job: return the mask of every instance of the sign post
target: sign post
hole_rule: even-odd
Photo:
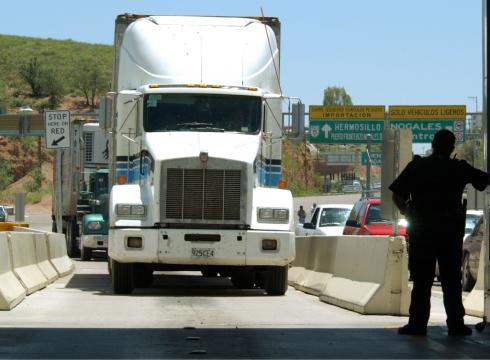
[[[44,113],[45,127],[45,132],[46,148],[51,149],[70,148],[70,112],[67,110],[49,110]]]
[[[50,149],[54,149],[60,152],[62,148],[69,148],[71,143],[70,134],[70,112],[67,110],[49,110],[44,113],[45,131],[46,148]],[[57,229],[58,233],[62,233],[62,214],[61,210],[63,201],[63,195],[61,189],[61,169],[62,164],[60,154],[57,154],[56,159],[56,173],[58,174],[54,188],[58,195],[57,200],[56,212],[55,216]]]

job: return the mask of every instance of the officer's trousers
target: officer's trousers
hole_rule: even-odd
[[[440,224],[440,229],[422,228],[410,229],[409,234],[409,267],[410,275],[413,281],[413,286],[409,311],[409,325],[418,328],[426,328],[430,314],[430,304],[431,290],[435,274],[436,259],[439,266],[439,273],[443,294],[443,299],[447,317],[446,323],[449,328],[456,328],[462,326],[465,312],[462,302],[461,268],[462,258],[462,233],[451,226],[441,229],[445,224]]]

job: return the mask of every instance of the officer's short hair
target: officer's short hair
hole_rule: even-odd
[[[446,154],[450,155],[454,149],[456,139],[454,134],[449,130],[445,129],[441,129],[435,133],[434,137],[432,141],[432,147],[435,153],[439,153]]]

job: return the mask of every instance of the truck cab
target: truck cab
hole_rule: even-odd
[[[288,266],[295,254],[292,194],[281,181],[282,97],[279,81],[279,54],[280,22],[275,18],[125,15],[116,18],[114,66],[110,127],[110,158],[109,251],[115,293],[131,293],[134,287],[150,283],[154,270],[197,270],[203,273],[230,277],[235,286],[243,288],[262,287],[269,295],[283,295],[287,289]]]
[[[94,172],[89,175],[88,190],[80,192],[87,205],[82,217],[81,226],[80,250],[82,260],[86,261],[91,259],[94,250],[102,250],[107,252],[108,244],[108,209],[109,203],[108,180],[108,169],[101,169]]]

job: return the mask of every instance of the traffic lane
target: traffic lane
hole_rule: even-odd
[[[29,227],[33,229],[45,231],[51,231],[52,227],[51,214],[49,213],[39,214],[41,213],[28,213],[25,215],[25,219],[24,221],[29,224]],[[15,216],[10,216],[10,218],[13,222],[14,217]]]
[[[391,316],[370,318],[347,310],[320,302],[317,297],[305,294],[290,287],[285,296],[268,296],[261,290],[243,290],[234,288],[228,278],[205,278],[195,273],[170,273],[166,275],[155,275],[155,285],[146,289],[136,289],[132,295],[117,296],[112,293],[111,282],[106,262],[76,262],[77,270],[73,276],[61,279],[44,289],[29,296],[11,312],[0,312],[0,326],[27,327],[129,327],[136,328],[155,327],[168,327],[177,328],[186,326],[205,327],[350,327],[361,326],[366,327],[390,325],[401,325],[406,319]]]
[[[107,271],[107,263],[101,260],[86,262],[76,261],[76,274],[58,280],[46,288],[29,296],[12,311],[0,312],[0,327],[38,327],[45,328],[56,327],[67,328],[71,327],[88,328],[181,328],[186,326],[203,327],[243,327],[350,328],[397,327],[406,323],[407,318],[402,316],[366,316],[319,301],[318,297],[306,294],[289,287],[285,296],[268,296],[261,289],[243,290],[234,288],[228,278],[205,278],[193,272],[157,274],[152,288],[138,289],[131,295],[114,295],[111,286],[111,279]],[[445,325],[445,316],[441,298],[433,297],[430,324],[436,326]],[[467,317],[467,323],[478,323],[478,318]]]
[[[203,358],[303,358],[379,358],[488,358],[488,344],[490,340],[488,333],[475,334],[471,337],[463,338],[448,337],[442,327],[430,327],[428,337],[399,336],[395,329],[377,328],[338,328],[334,329],[314,328],[272,328],[268,329],[258,328],[171,329],[167,328],[151,329],[124,329],[102,328],[81,329],[65,328],[56,329],[44,328],[30,328],[26,329],[12,328],[0,329],[0,357],[5,358]]]

